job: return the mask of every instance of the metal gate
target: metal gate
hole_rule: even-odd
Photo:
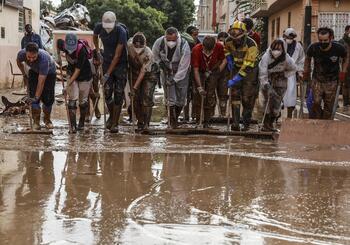
[[[320,13],[319,14],[319,27],[329,27],[333,29],[335,34],[335,40],[338,40],[342,38],[344,33],[344,30],[347,25],[350,25],[350,13],[336,12],[337,13],[331,12],[322,12]]]

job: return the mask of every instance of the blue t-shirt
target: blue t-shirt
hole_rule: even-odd
[[[38,57],[36,61],[32,63],[29,63],[26,58],[26,51],[27,50],[23,49],[18,52],[17,58],[19,62],[25,62],[31,69],[32,70],[40,75],[46,75],[53,74],[56,72],[56,68],[54,60],[52,58],[49,53],[44,50],[40,49],[39,50]]]
[[[124,45],[123,52],[118,65],[121,64],[127,64],[127,34],[124,28],[119,25],[116,25],[114,29],[109,33],[108,34],[102,26],[102,23],[99,23],[95,26],[94,31],[94,35],[98,35],[101,40],[103,44],[104,51],[103,52],[104,63],[110,65],[115,55],[115,51],[118,44],[122,44]]]
[[[22,49],[26,48],[27,44],[31,42],[33,42],[37,44],[40,49],[43,49],[44,48],[41,38],[41,36],[35,33],[30,34],[32,35],[26,35],[22,38],[21,43],[21,47]]]

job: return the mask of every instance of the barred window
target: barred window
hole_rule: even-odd
[[[24,11],[23,9],[19,9],[18,22],[18,31],[20,32],[24,32]]]

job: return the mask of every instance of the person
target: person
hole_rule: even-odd
[[[134,101],[134,109],[138,123],[137,124],[139,130],[148,130],[150,122],[152,113],[152,108],[154,105],[153,98],[156,85],[158,82],[159,76],[157,76],[158,71],[157,66],[154,61],[152,50],[146,46],[146,38],[142,32],[137,32],[128,42],[128,58],[129,62],[132,86],[131,92],[132,96],[131,97]]]
[[[252,19],[250,18],[244,18],[242,22],[246,24],[247,31],[248,33],[248,37],[252,38],[256,43],[258,48],[258,50],[260,50],[261,44],[261,39],[260,34],[256,32],[253,30],[254,26],[254,23]]]
[[[189,78],[186,104],[184,107],[184,122],[188,122],[190,119],[190,105],[192,101],[192,118],[194,118],[194,105],[193,100],[194,88],[193,84],[194,84],[193,72],[191,68]],[[199,29],[194,26],[190,26],[186,28],[186,32],[181,34],[181,37],[185,39],[188,43],[192,53],[192,50],[196,45],[200,43],[200,41],[198,38],[199,33]]]
[[[216,89],[218,100],[219,98],[219,115],[222,117],[226,116],[228,95],[228,90],[226,81],[230,79],[229,76],[230,75],[227,69],[224,69],[220,74],[217,85]],[[224,46],[225,46],[225,41],[228,37],[229,36],[227,32],[220,32],[217,37],[217,42]]]
[[[297,73],[293,76],[289,76],[288,81],[287,90],[285,95],[283,101],[284,106],[287,107],[287,117],[292,119],[293,112],[295,108],[296,104],[297,94],[297,81],[300,81],[303,75],[305,56],[304,50],[300,42],[296,42],[297,35],[296,31],[292,28],[287,28],[284,32],[283,36],[285,43],[285,49],[288,54],[295,62],[297,69]]]
[[[285,49],[285,45],[283,39],[278,39],[273,41],[270,47],[263,56],[259,64],[259,77],[260,83],[264,98],[264,108],[266,108],[266,114],[264,119],[262,131],[276,131],[274,124],[276,120],[280,113],[282,100],[287,89],[288,78],[295,75],[297,68],[294,61],[288,54]]]
[[[25,34],[21,41],[21,49],[25,49],[28,43],[35,43],[38,45],[39,49],[44,49],[44,48],[40,35],[37,34],[33,32],[33,29],[31,24],[26,24],[25,27]]]
[[[44,103],[43,104],[44,121],[46,129],[52,129],[53,125],[51,119],[52,106],[55,100],[56,67],[54,61],[48,52],[39,48],[36,43],[28,43],[25,49],[20,50],[17,55],[17,64],[24,77],[25,80],[28,80],[29,97],[28,101],[31,105],[32,109],[33,127],[34,130],[41,130],[40,121],[41,109],[40,102]],[[30,68],[28,76],[26,75],[23,62],[25,62]]]
[[[111,133],[119,133],[118,125],[124,99],[124,91],[127,79],[127,30],[125,26],[117,23],[116,17],[114,13],[110,11],[108,11],[103,14],[102,23],[99,23],[95,26],[93,40],[99,57],[103,56],[102,70],[104,74],[101,81],[104,86],[104,90],[106,102],[110,114],[105,127],[110,130]],[[100,51],[99,38],[101,39],[104,49],[102,55]]]
[[[85,40],[79,40],[76,34],[72,33],[68,33],[65,38],[65,41],[60,38],[57,42],[57,50],[64,52],[68,63],[67,72],[69,78],[65,90],[62,92],[67,93],[68,97],[68,108],[72,132],[69,133],[76,133],[77,130],[80,131],[84,129],[85,123],[85,118],[88,112],[89,94],[91,86],[92,80],[92,74],[91,65],[89,59],[89,53],[90,49],[84,41]],[[79,106],[80,116],[78,125],[77,127],[76,118],[77,102],[79,99]]]
[[[348,67],[348,63],[347,52],[344,46],[334,41],[334,31],[331,29],[326,27],[322,27],[317,30],[318,41],[309,46],[306,52],[306,57],[304,67],[304,72],[303,77],[304,81],[309,82],[311,81],[312,100],[311,119],[331,119],[334,105],[336,98],[336,94],[338,82],[342,84],[345,80],[345,72]],[[314,66],[312,80],[310,75],[311,71],[311,61],[314,60]],[[324,105],[323,110],[321,106],[323,101]],[[340,70],[340,65],[342,65],[342,70]]]
[[[245,131],[249,130],[253,111],[258,92],[257,69],[258,48],[254,40],[247,36],[247,29],[245,23],[236,20],[230,28],[229,33],[230,36],[226,39],[225,48],[225,53],[227,61],[227,68],[231,74],[230,73],[230,78],[227,83],[227,87],[232,88],[231,94],[232,98],[232,113],[233,121],[231,129],[235,131]],[[240,127],[240,108],[241,100],[243,107],[243,128]]]
[[[191,53],[189,45],[186,40],[180,37],[178,30],[173,27],[169,27],[166,31],[164,36],[157,39],[154,44],[152,50],[155,61],[159,66],[161,70],[160,78],[163,84],[167,105],[169,108],[169,116],[171,128],[178,128],[178,118],[186,101],[189,78],[189,71],[191,60]]]
[[[199,122],[201,114],[201,100],[204,99],[204,113],[203,117],[204,121],[204,128],[208,128],[210,119],[213,115],[215,110],[216,100],[216,95],[215,91],[223,70],[224,70],[226,66],[226,62],[223,45],[216,41],[215,37],[210,36],[206,36],[203,41],[203,44],[197,44],[194,48],[192,52],[192,65],[194,72],[194,76],[196,84],[196,92],[194,98],[196,108],[195,112],[197,124]]]
[[[343,84],[342,90],[343,98],[343,105],[346,110],[350,107],[350,64],[348,64],[348,68],[346,70],[346,78]],[[340,43],[345,47],[348,53],[349,58],[350,56],[350,25],[348,25],[345,27],[345,31],[343,37],[339,42]]]

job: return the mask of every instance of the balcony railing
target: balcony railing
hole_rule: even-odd
[[[267,8],[267,1],[265,0],[252,0],[251,3],[251,8],[252,12],[255,12],[260,9],[266,10]]]

